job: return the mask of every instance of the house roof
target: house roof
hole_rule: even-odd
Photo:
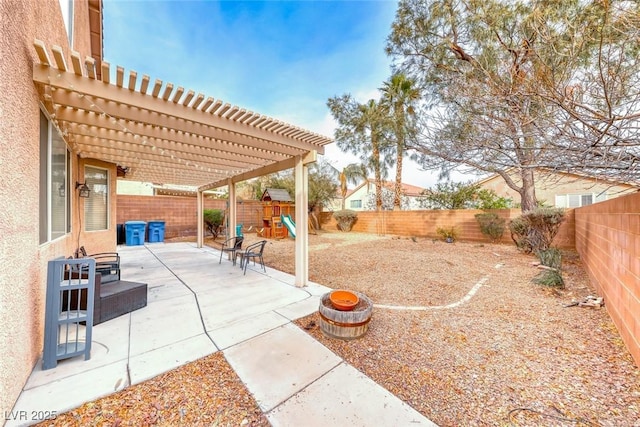
[[[584,173],[560,171],[541,167],[536,171],[546,174],[570,177],[576,179],[580,179],[615,185],[627,185],[631,187],[639,187],[640,183],[630,182],[616,181],[608,177],[601,177],[590,175]],[[494,173],[484,178],[476,181],[476,184],[481,185],[498,178],[503,179],[498,173]],[[506,170],[507,174],[513,174],[517,173],[517,168],[513,167]]]
[[[333,142],[330,138],[204,95],[144,75],[140,78],[134,69],[126,73],[123,67],[115,67],[115,72],[109,63],[103,61],[98,65],[93,57],[81,58],[79,53],[72,51],[68,57],[58,45],[51,48],[52,58],[44,42],[37,40],[33,43],[39,60],[34,62],[33,77],[43,105],[73,151],[81,157],[98,159],[116,164],[126,171],[126,178],[138,181],[197,186],[201,191],[226,185],[230,179],[236,182],[293,167],[298,159],[308,162],[315,161],[316,154],[323,154],[325,146]]]
[[[402,192],[405,196],[412,197],[417,197],[422,195],[422,193],[425,189],[420,187],[404,183],[401,183]],[[382,184],[386,189],[395,190],[395,182],[389,181],[383,181]],[[358,188],[366,184],[371,184],[375,185],[375,179],[368,179],[353,190],[354,192]]]
[[[268,198],[269,200],[276,201],[289,202],[293,201],[289,194],[287,190],[283,189],[270,188],[266,188],[262,195],[261,200],[265,200]]]

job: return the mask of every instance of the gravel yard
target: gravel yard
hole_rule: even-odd
[[[295,322],[330,349],[440,426],[640,426],[640,370],[635,366],[604,308],[564,307],[593,293],[576,253],[564,251],[563,266],[566,289],[553,291],[533,284],[530,280],[540,271],[531,265],[535,258],[518,252],[514,246],[457,242],[452,244],[426,239],[395,238],[355,233],[323,232],[309,237],[309,279],[333,288],[341,288],[363,292],[377,304],[406,307],[397,309],[375,307],[368,332],[362,338],[347,342],[324,337],[318,326],[317,313]],[[269,425],[250,395],[219,352],[68,413],[47,424],[64,425],[89,424],[130,425]],[[271,267],[294,273],[294,240],[269,240],[265,250],[265,262]],[[247,244],[259,239],[255,234],[247,233]]]
[[[535,285],[530,280],[540,271],[531,265],[535,257],[519,253],[514,246],[457,242],[452,244],[426,239],[397,238],[351,233],[324,233],[310,236],[310,279],[333,288],[344,288],[365,293],[376,304],[421,307],[425,310],[398,310],[375,308],[368,333],[356,341],[342,341],[323,337],[317,314],[301,319],[297,323],[329,348],[440,426],[565,425],[640,426],[640,371],[634,364],[604,308],[564,307],[570,303],[594,293],[576,253],[566,251],[562,259],[566,289],[557,291]],[[293,273],[293,240],[270,241],[265,250],[266,262],[273,267]],[[478,292],[466,302],[452,308],[436,308],[460,301],[480,281]]]

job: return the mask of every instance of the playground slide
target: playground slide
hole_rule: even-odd
[[[296,235],[295,230],[295,224],[292,219],[290,215],[283,215],[285,214],[281,215],[281,219],[282,223],[286,226],[289,232],[289,236],[295,239]]]

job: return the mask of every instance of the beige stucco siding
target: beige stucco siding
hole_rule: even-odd
[[[609,199],[633,192],[637,191],[637,188],[629,185],[613,183],[607,181],[597,180],[576,175],[561,173],[555,173],[543,174],[535,171],[536,193],[537,201],[543,201],[548,205],[555,205],[556,195],[579,194],[606,194],[606,199]],[[507,186],[503,178],[499,176],[495,176],[480,183],[483,188],[494,190],[499,196],[512,198],[514,203],[520,203],[520,195],[514,190]],[[520,185],[521,181],[515,174],[511,174],[512,178],[517,185]]]
[[[47,260],[72,253],[74,245],[71,235],[43,245],[39,245],[39,101],[32,78],[35,54],[33,43],[36,38],[61,46],[68,46],[67,38],[58,0],[1,0],[0,5],[0,157],[2,176],[0,183],[0,331],[3,353],[0,359],[0,412],[10,411],[42,350]],[[80,0],[76,5],[75,29],[76,33],[74,48],[84,56],[89,55],[88,4]],[[72,169],[77,172],[77,165],[73,161]]]

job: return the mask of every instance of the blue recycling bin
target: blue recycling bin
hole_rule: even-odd
[[[165,221],[148,221],[148,243],[160,242],[164,242],[165,228]]]
[[[146,222],[142,221],[127,221],[125,223],[126,245],[128,246],[143,245],[145,240]]]

